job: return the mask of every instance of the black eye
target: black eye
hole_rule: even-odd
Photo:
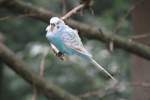
[[[54,23],[50,23],[51,26],[55,26],[55,24]]]

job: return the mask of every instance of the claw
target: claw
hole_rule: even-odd
[[[65,58],[64,54],[57,49],[53,44],[51,44],[52,50],[56,57],[57,57],[61,60],[64,61],[65,59]]]

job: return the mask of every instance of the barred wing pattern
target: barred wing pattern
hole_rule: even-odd
[[[78,52],[79,52],[88,56],[91,57],[91,53],[90,55],[88,52],[84,47],[78,34],[78,31],[76,30],[71,29],[67,28],[67,29],[62,35],[62,36],[64,43],[66,46],[75,50]]]

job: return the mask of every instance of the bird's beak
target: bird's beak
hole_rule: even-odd
[[[50,27],[49,24],[46,28],[46,31],[49,31]]]

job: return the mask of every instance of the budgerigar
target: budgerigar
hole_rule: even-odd
[[[50,24],[46,29],[47,33],[46,36],[49,41],[53,47],[54,47],[59,50],[62,54],[67,55],[77,55],[85,59],[86,60],[90,61],[92,63],[101,70],[102,70],[109,76],[114,80],[116,79],[107,71],[93,59],[92,55],[85,49],[78,34],[78,31],[73,29],[67,25],[66,25],[64,21],[57,17],[52,17],[50,20]]]

